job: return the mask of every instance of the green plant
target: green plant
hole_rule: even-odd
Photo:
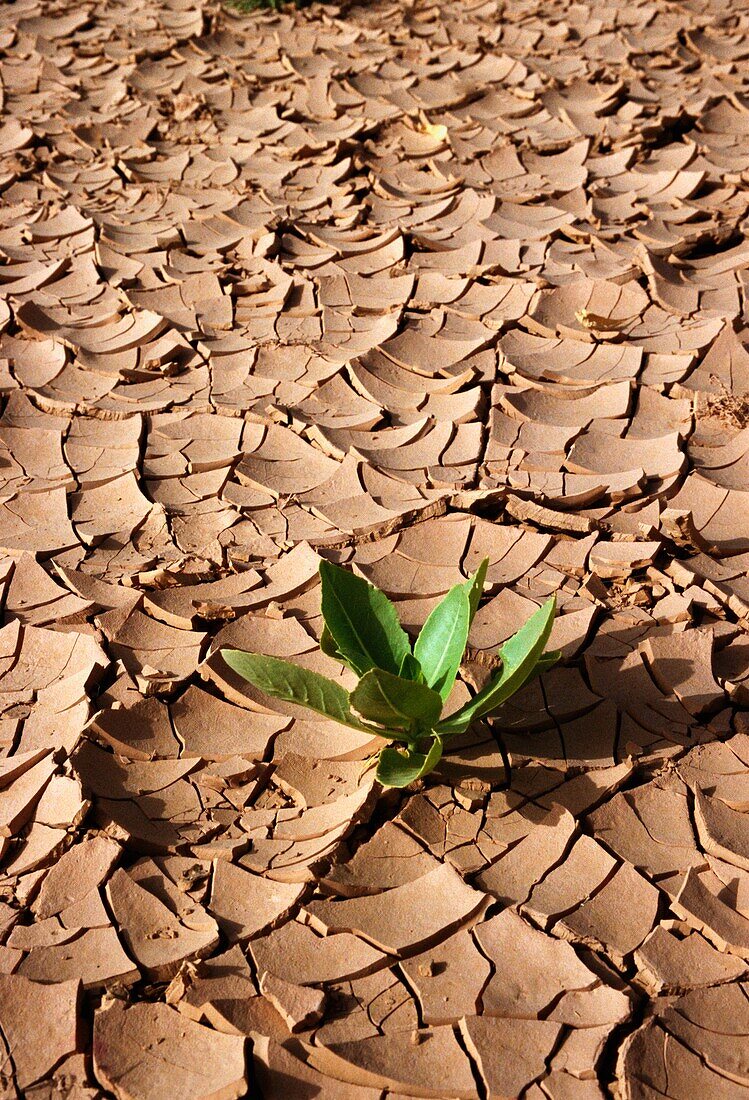
[[[399,744],[384,746],[380,751],[376,776],[384,787],[403,787],[428,773],[439,763],[446,740],[466,732],[472,722],[493,712],[534,675],[550,667],[559,659],[559,652],[543,652],[552,628],[556,599],[552,597],[500,648],[501,668],[481,691],[453,713],[443,718],[441,712],[454,684],[465,650],[470,626],[478,607],[488,566],[486,558],[469,580],[453,587],[426,620],[413,646],[398,620],[395,607],[383,592],[350,571],[323,560],[320,566],[323,627],[320,646],[324,653],[346,666],[360,678],[350,694],[342,686],[310,670],[273,657],[229,649],[220,651],[229,667],[264,693],[308,708],[332,720],[362,732],[375,734]]]
[[[269,9],[276,11],[281,11],[286,0],[225,0],[227,6],[241,13],[247,14],[258,10]],[[289,0],[293,5],[299,7],[305,6],[308,0]]]

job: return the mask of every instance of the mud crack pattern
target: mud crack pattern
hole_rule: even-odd
[[[0,1069],[3,1097],[142,1100],[312,1099],[732,1100],[749,1094],[749,633],[749,340],[746,334],[749,12],[743,3],[710,2],[374,4],[242,17],[196,0],[19,1],[0,10]],[[280,655],[347,681],[319,649],[319,558],[343,562],[387,591],[414,633],[440,597],[488,555],[488,586],[452,703],[461,704],[490,675],[498,645],[553,591],[561,608],[552,639],[564,660],[469,735],[419,789],[385,795],[373,785],[370,739],[259,697],[222,664],[222,644]]]

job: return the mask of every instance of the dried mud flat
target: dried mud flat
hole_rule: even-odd
[[[731,1100],[749,1094],[749,480],[749,343],[746,336],[749,10],[731,3],[373,5],[241,18],[197,2],[18,3],[0,10],[0,392],[0,745],[0,1029],[2,1097],[152,1100],[459,1098]],[[487,677],[496,648],[551,591],[561,607],[552,638],[565,660],[470,735],[420,790],[384,795],[373,786],[369,739],[257,698],[221,662],[222,644],[258,649],[337,675],[319,649],[319,556],[350,564],[396,599],[404,625],[415,631],[445,591],[489,555],[488,595],[476,619],[456,704]]]

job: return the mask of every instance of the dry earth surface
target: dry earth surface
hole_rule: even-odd
[[[242,17],[193,0],[62,3],[21,0],[0,10],[0,328],[0,708],[0,1028],[2,1097],[146,1100],[459,1098],[549,1100],[734,1100],[749,1094],[749,348],[745,330],[749,172],[749,7],[742,2],[514,3],[383,4]],[[410,631],[487,554],[489,585],[453,701],[457,705],[489,675],[497,646],[553,591],[561,608],[552,639],[565,659],[474,732],[419,790],[382,794],[372,780],[371,739],[263,698],[242,684],[219,657],[224,643],[283,656],[346,679],[319,650],[319,556],[345,563],[390,593]]]

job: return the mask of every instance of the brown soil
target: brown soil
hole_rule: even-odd
[[[732,1100],[747,1095],[749,920],[749,561],[749,341],[746,337],[749,21],[745,5],[723,2],[382,4],[241,16],[195,0],[19,1],[0,10],[0,601],[0,1091],[3,1097],[146,1100],[463,1098]],[[552,591],[560,606],[552,640],[564,660],[467,737],[419,789],[385,794],[373,784],[371,739],[268,700],[236,679],[219,656],[222,645],[260,650],[343,676],[319,650],[319,557],[345,563],[389,593],[414,634],[439,598],[489,555],[488,585],[451,704],[458,705],[489,676],[498,647]]]

